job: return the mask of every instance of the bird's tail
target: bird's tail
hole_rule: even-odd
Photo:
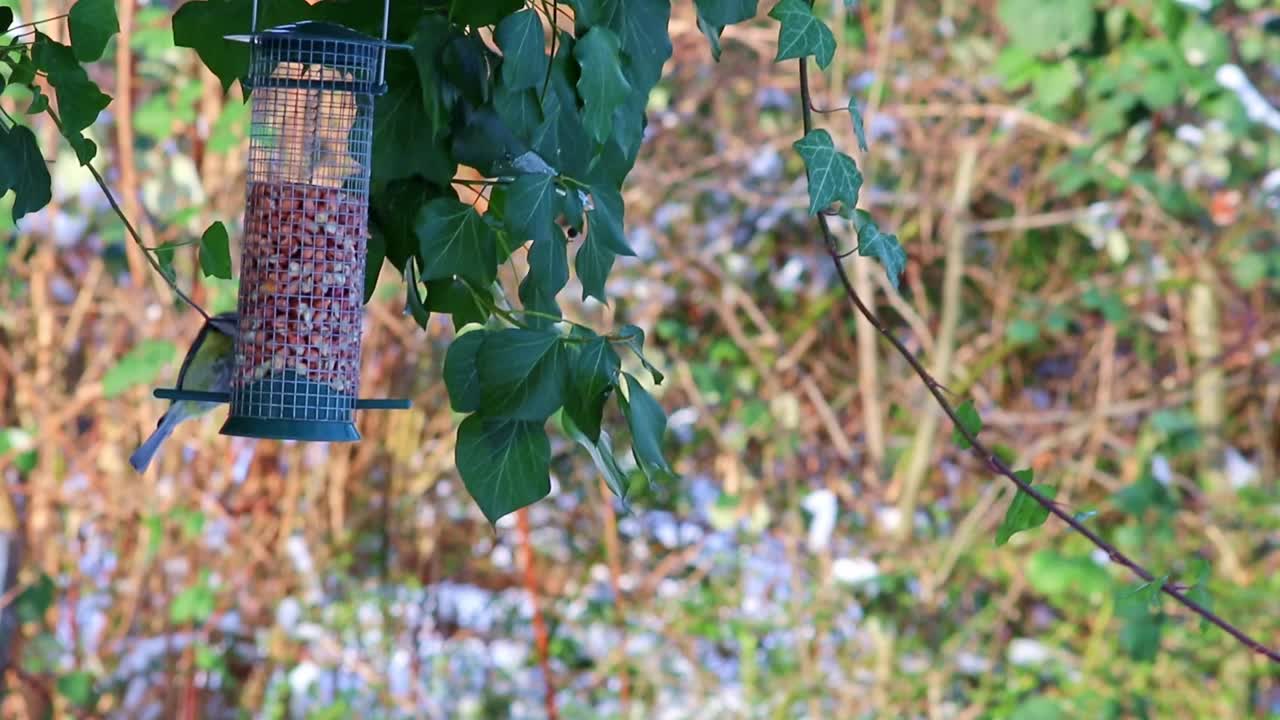
[[[165,439],[169,437],[182,419],[182,415],[175,406],[170,408],[161,418],[152,434],[148,438],[130,457],[129,461],[132,467],[139,473],[144,473]]]

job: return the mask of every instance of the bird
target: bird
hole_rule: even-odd
[[[207,319],[188,351],[180,368],[176,385],[177,390],[213,392],[229,392],[232,375],[234,343],[237,331],[238,315],[235,311],[219,314]],[[205,414],[221,403],[186,400],[174,400],[159,420],[156,428],[129,458],[130,465],[139,473],[144,473],[162,444],[184,420]]]

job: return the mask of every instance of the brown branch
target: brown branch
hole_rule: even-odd
[[[826,216],[818,213],[817,219],[824,243],[847,297],[858,313],[876,329],[908,363],[958,431],[970,444],[974,453],[994,472],[1012,482],[1017,488],[1105,553],[1110,560],[1126,568],[1147,583],[1155,581],[1157,576],[1123,553],[1065,510],[1021,479],[993,452],[984,445],[960,420],[955,410],[944,395],[945,390],[905,345],[879,320],[858,295],[840,260],[840,252]],[[1218,627],[1247,647],[1276,663],[1280,663],[1280,651],[1269,648],[1229,622],[1187,596],[1178,585],[1164,579],[1160,586],[1162,591],[1203,619]],[[807,59],[802,57],[799,61],[799,80],[802,99],[802,121],[805,135],[813,129]]]
[[[555,687],[549,655],[549,633],[541,610],[538,593],[537,571],[534,566],[534,555],[531,542],[531,531],[527,508],[521,508],[517,513],[518,540],[520,561],[523,568],[524,585],[532,608],[532,620],[535,644],[539,663],[543,676],[545,688],[545,707],[549,720],[558,720],[559,716],[555,694]]]

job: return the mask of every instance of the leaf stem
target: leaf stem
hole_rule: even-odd
[[[1175,583],[1161,579],[1108,542],[1082,522],[1019,477],[992,451],[985,446],[961,421],[956,411],[944,395],[944,390],[909,349],[873,313],[858,294],[840,259],[834,235],[825,216],[820,214],[817,219],[822,238],[847,298],[854,307],[894,348],[907,362],[960,434],[970,443],[972,452],[994,472],[1012,482],[1017,488],[1104,552],[1111,561],[1126,568],[1147,583],[1159,582],[1160,590],[1206,621],[1218,627],[1245,646],[1275,663],[1280,663],[1280,651],[1269,648],[1209,609],[1189,597]],[[807,59],[799,59],[799,81],[802,98],[802,122],[805,135],[813,129],[813,116]]]
[[[179,298],[194,309],[207,321],[211,320],[209,314],[197,303],[193,300],[166,274],[157,260],[141,238],[138,232],[127,217],[102,176],[90,162],[84,164],[101,190],[113,210],[124,226],[131,239],[144,251],[143,255],[149,264],[164,280]],[[51,107],[45,110],[61,132],[65,130],[61,119]]]

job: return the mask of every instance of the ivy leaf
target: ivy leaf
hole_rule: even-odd
[[[625,325],[617,333],[619,340],[625,344],[637,357],[645,368],[649,371],[656,385],[660,385],[666,377],[644,356],[643,350],[645,335],[642,329],[634,325]]]
[[[860,150],[865,153],[869,150],[865,132],[864,119],[857,105],[855,97],[851,97],[848,103],[848,111],[850,115],[855,136]]]
[[[229,280],[232,278],[232,263],[229,247],[229,236],[223,222],[215,222],[209,226],[203,234],[200,241],[199,259],[200,265],[205,276]]]
[[[971,401],[965,401],[956,411],[961,427],[975,437],[982,431],[983,425],[981,418]],[[971,445],[959,428],[952,428],[952,442],[959,448],[963,450],[969,449]]]
[[[474,208],[453,198],[444,197],[433,200],[420,210],[416,222],[416,231],[420,244],[420,255],[423,266],[422,278],[427,281],[457,276],[472,280],[481,285],[493,283],[497,272],[497,251],[494,231]]]
[[[723,27],[753,19],[757,13],[759,0],[694,0],[698,13],[707,23],[713,26]]]
[[[70,47],[54,41],[42,33],[37,33],[32,52],[32,59],[36,68],[45,72],[50,84],[54,87],[58,102],[62,134],[72,145],[82,166],[87,164],[96,153],[96,146],[82,137],[82,132],[93,124],[102,110],[108,106],[111,100],[88,76]]]
[[[545,420],[563,405],[564,401],[568,359],[559,334],[549,330],[508,329],[487,334],[477,353],[477,370],[481,386],[481,411],[486,415],[541,422]]]
[[[814,13],[806,0],[781,0],[768,14],[780,22],[780,31],[775,62],[791,59],[802,58],[813,54],[821,68],[826,69],[834,57],[836,42],[831,30]]]
[[[206,67],[218,77],[225,92],[235,82],[247,75],[249,59],[249,47],[247,43],[226,40],[225,36],[250,32],[251,0],[193,0],[183,4],[174,15],[172,22],[174,45],[195,50]],[[268,28],[308,18],[313,12],[305,0],[273,0],[261,3],[259,28]]]
[[[545,78],[548,62],[545,52],[545,31],[537,11],[526,9],[506,17],[498,24],[495,34],[496,41],[503,54],[501,72],[502,84],[512,91],[539,87]]]
[[[608,138],[612,129],[612,119],[616,109],[630,94],[632,90],[621,69],[619,53],[621,49],[618,37],[608,28],[597,26],[588,31],[576,44],[574,54],[581,68],[581,75],[577,87],[584,104],[583,123],[595,141],[600,144]]]
[[[907,257],[895,234],[883,233],[873,221],[867,221],[862,224],[858,231],[858,250],[860,256],[876,258],[884,268],[891,285],[896,289],[900,288],[900,278],[906,264]]]
[[[554,177],[544,174],[528,174],[519,177],[510,185],[507,194],[505,223],[521,240],[528,239],[537,240],[551,237],[554,224],[554,206],[556,194]]]
[[[40,210],[51,201],[51,177],[34,133],[28,127],[16,125],[10,128],[0,127],[0,195],[11,189],[15,194],[12,215],[15,222],[30,213]]]
[[[479,410],[482,402],[481,387],[477,360],[480,347],[488,335],[487,331],[477,330],[458,335],[448,349],[444,363],[443,374],[453,410],[460,413],[471,413]]]
[[[419,178],[406,178],[387,183],[382,190],[371,195],[370,219],[371,235],[382,237],[386,248],[386,256],[397,269],[404,272],[408,260],[418,254],[420,246],[417,234],[416,223],[420,210],[433,199],[444,196],[442,189]]]
[[[446,104],[443,96],[441,62],[443,51],[451,35],[448,18],[438,15],[426,15],[421,18],[414,33],[410,39],[411,51],[417,71],[423,106],[429,120],[432,133],[437,134],[446,127]]]
[[[633,452],[640,467],[651,480],[657,470],[670,475],[675,475],[662,452],[662,443],[666,428],[667,417],[661,406],[643,387],[635,377],[628,373],[624,373],[627,383],[628,397],[619,399],[632,434]]]
[[[573,0],[578,28],[606,27],[618,36],[627,60],[626,67],[627,75],[635,92],[646,97],[660,78],[663,65],[671,57],[672,49],[668,28],[671,12],[671,0]]]
[[[1019,489],[1014,499],[1008,507],[1002,522],[997,530],[995,542],[997,546],[1003,546],[1015,533],[1036,528],[1045,522],[1050,514],[1048,509],[1038,503],[1033,497]],[[1036,484],[1031,487],[1051,500],[1056,494],[1056,488],[1043,484]],[[1033,482],[1034,475],[1031,469],[1014,472],[1018,478],[1029,484]]]
[[[625,204],[619,190],[603,184],[597,184],[592,187],[591,193],[593,208],[587,212],[588,224],[588,242],[599,242],[603,247],[617,255],[632,257],[636,254],[626,241],[624,229]]]
[[[803,159],[807,170],[810,200],[809,215],[816,215],[838,200],[850,211],[856,206],[859,192],[863,179],[854,161],[847,155],[836,150],[830,134],[825,129],[816,129],[792,145]]]
[[[490,418],[477,414],[467,417],[459,427],[455,455],[455,461],[467,490],[490,522],[495,523],[503,516],[541,500],[550,493],[550,444],[542,423],[501,418]]]
[[[375,103],[372,160],[372,182],[376,188],[398,179],[419,176],[441,186],[447,186],[454,174],[457,164],[451,153],[447,125],[442,115],[438,118],[424,106],[424,92],[412,59],[401,53],[387,53],[387,92]]]
[[[599,336],[593,336],[574,354],[570,370],[570,377],[565,404],[565,413],[584,434],[594,443],[600,439],[601,425],[604,406],[611,391],[617,383],[620,369],[620,358],[607,340]]]
[[[71,42],[76,58],[81,62],[92,62],[101,58],[111,36],[120,31],[114,0],[78,0],[68,13],[68,22]]]
[[[575,269],[583,288],[583,299],[594,297],[602,303],[607,303],[605,284],[616,258],[616,254],[604,246],[603,242],[589,235],[579,247],[575,260]]]
[[[448,17],[458,23],[473,27],[492,25],[512,13],[524,4],[523,0],[488,0],[484,2],[478,2],[474,0],[449,0]]]
[[[405,279],[407,287],[407,308],[420,328],[426,330],[430,320],[430,312],[422,298],[414,260],[410,260],[406,265],[405,272]]]
[[[471,288],[462,280],[454,278],[434,280],[427,283],[427,291],[426,308],[431,311],[451,315],[455,330],[470,324],[482,324],[488,319],[490,311],[479,301]]]
[[[624,508],[627,507],[628,483],[626,474],[622,471],[613,450],[612,439],[607,431],[602,430],[595,441],[591,440],[574,422],[567,412],[561,416],[562,424],[567,434],[586,449],[610,490],[622,501]]]
[[[519,296],[526,310],[561,317],[561,312],[555,298],[568,281],[567,243],[562,233],[555,229],[544,238],[535,239],[528,252],[529,270],[519,289]],[[532,326],[545,327],[552,323],[548,318],[532,317],[529,321]]]

